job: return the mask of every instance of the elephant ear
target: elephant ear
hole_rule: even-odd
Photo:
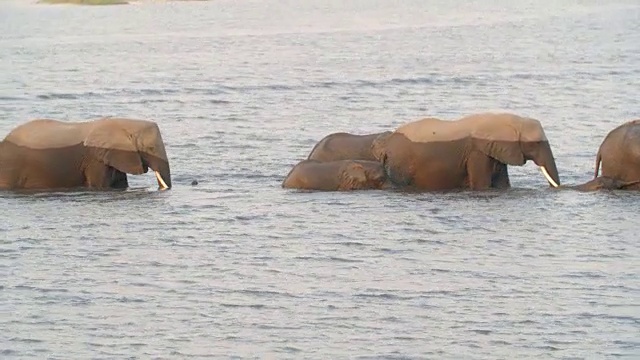
[[[348,164],[343,172],[343,181],[342,188],[347,190],[350,189],[356,189],[361,188],[363,184],[367,183],[367,176],[366,172],[364,168],[361,164],[353,163]]]
[[[471,134],[477,144],[479,150],[488,156],[508,165],[524,165],[525,161],[524,155],[520,143],[520,134],[518,130],[510,124],[498,123],[493,124],[489,123],[475,130]]]
[[[386,147],[388,142],[393,133],[388,131],[383,133],[382,133],[373,140],[370,147],[371,153],[374,159],[381,162],[384,160],[386,151],[385,147]]]
[[[137,175],[147,172],[146,171],[136,145],[136,142],[132,135],[125,131],[124,129],[104,126],[95,126],[88,134],[83,142],[84,146],[88,147],[98,160],[122,172]]]

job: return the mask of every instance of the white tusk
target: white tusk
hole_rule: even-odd
[[[155,171],[155,174],[158,181],[161,186],[161,189],[167,189],[168,187],[165,182],[162,178],[158,171]]]
[[[540,166],[540,168],[543,174],[547,180],[553,187],[557,188],[559,185],[553,180],[544,166]]]

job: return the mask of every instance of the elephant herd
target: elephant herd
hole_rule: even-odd
[[[505,189],[510,187],[507,165],[522,165],[530,159],[538,165],[549,184],[554,187],[562,187],[550,144],[539,121],[509,113],[482,113],[470,115],[454,121],[427,118],[405,124],[394,130],[368,135],[341,133],[330,134],[316,144],[307,159],[294,166],[281,185],[285,188],[331,191],[369,189],[404,189],[421,191]],[[85,122],[65,122],[48,119],[32,120],[16,127],[0,143],[0,189],[17,190],[57,190],[78,188],[101,189],[123,189],[128,187],[127,174],[141,174],[153,169],[160,189],[169,189],[172,185],[169,161],[158,125],[153,121],[109,117]],[[586,191],[601,189],[640,189],[640,119],[620,125],[607,135],[597,153],[594,179],[584,184],[568,187]]]
[[[524,165],[529,159],[539,166],[548,183],[554,188],[565,187],[585,191],[604,189],[640,189],[640,120],[630,121],[611,131],[601,145],[596,158],[595,178],[583,184],[562,187],[552,150],[541,123],[537,120],[508,113],[481,113],[467,116],[454,121],[427,118],[405,124],[392,131],[363,135],[344,133],[332,133],[317,143],[307,158],[294,166],[281,185],[285,188],[316,190],[398,189],[425,191],[440,191],[456,189],[484,190],[510,188],[507,165]],[[602,175],[598,174],[602,163]]]

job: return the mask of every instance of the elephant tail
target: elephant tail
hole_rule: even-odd
[[[599,175],[599,170],[602,158],[601,153],[599,148],[596,158],[595,169],[594,175],[594,179],[598,177]]]

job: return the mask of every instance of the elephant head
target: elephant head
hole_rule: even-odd
[[[479,150],[491,157],[505,164],[522,166],[528,160],[534,161],[540,168],[549,184],[554,187],[558,187],[560,183],[559,175],[551,148],[541,124],[538,120],[522,117],[507,113],[497,114],[486,113],[474,115],[461,119],[461,123],[468,123],[472,127],[471,137],[475,140]]]
[[[149,167],[154,171],[159,187],[163,189],[171,188],[171,174],[167,155],[164,144],[158,125],[154,122],[134,119],[105,118],[91,122],[83,142],[84,146],[88,147],[98,160],[124,173],[137,174],[147,173]]]
[[[373,189],[382,189],[390,186],[387,180],[387,176],[384,169],[380,163],[371,161],[348,161],[343,167],[340,172],[340,185],[339,190]]]
[[[381,134],[374,139],[371,144],[371,153],[376,161],[384,162],[385,149],[388,141],[390,137],[395,133],[388,131]]]
[[[282,183],[283,188],[330,191],[362,190],[367,189],[383,189],[391,187],[384,170],[380,162],[367,160],[340,160],[327,162],[323,162],[316,160],[303,160],[293,167]]]

